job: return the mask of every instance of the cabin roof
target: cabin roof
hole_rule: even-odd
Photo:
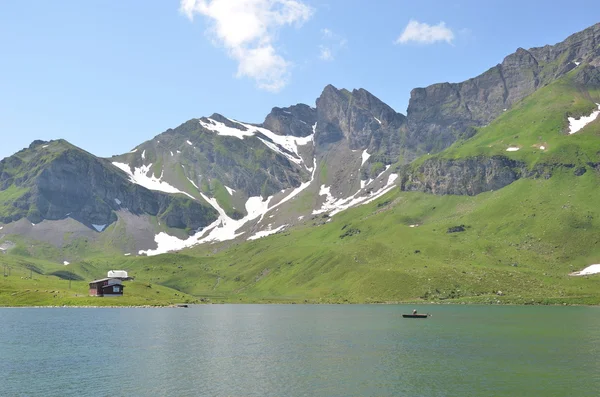
[[[122,279],[121,278],[111,277],[108,277],[92,281],[88,283],[90,284],[94,284],[110,280],[117,280],[122,281]],[[119,285],[121,285],[120,283]]]

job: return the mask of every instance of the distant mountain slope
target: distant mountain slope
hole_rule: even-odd
[[[460,83],[442,83],[412,90],[407,113],[408,121],[408,130],[407,145],[416,150],[420,154],[439,151],[449,146],[458,139],[469,138],[475,131],[469,127],[480,127],[486,125],[522,99],[566,74],[582,63],[594,67],[600,66],[600,22],[582,31],[572,35],[561,43],[527,50],[520,48],[514,53],[506,57],[501,64],[495,66],[479,76]]]
[[[0,221],[5,224],[11,223],[25,218],[34,225],[44,221],[55,221],[72,218],[94,231],[101,232],[118,219],[117,212],[125,209],[132,214],[154,216],[168,227],[194,230],[205,226],[216,219],[217,214],[211,207],[183,195],[172,195],[150,190],[130,182],[126,174],[105,160],[96,157],[62,140],[48,142],[36,141],[31,146],[0,162]],[[5,227],[5,232],[11,228]]]
[[[252,240],[303,225],[309,220],[319,219],[318,225],[329,221],[331,216],[352,207],[371,202],[399,186],[404,190],[443,194],[472,195],[502,188],[523,177],[548,178],[559,168],[569,168],[576,175],[598,169],[600,148],[595,137],[598,123],[593,117],[600,101],[600,24],[595,25],[555,45],[517,51],[482,75],[458,84],[443,83],[412,90],[407,116],[397,112],[364,89],[346,90],[327,85],[313,107],[303,104],[273,109],[261,124],[244,123],[218,114],[192,119],[141,144],[129,152],[102,160],[63,141],[34,142],[30,147],[0,162],[0,242],[16,235],[65,247],[85,238],[77,247],[115,247],[124,253],[156,254],[204,243]],[[63,231],[63,240],[39,231],[53,229]],[[590,124],[571,136],[572,129],[590,120]]]

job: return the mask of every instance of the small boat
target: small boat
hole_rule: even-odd
[[[188,308],[188,304],[179,304],[175,305],[175,307],[182,308]]]
[[[402,314],[402,317],[405,318],[427,318],[431,315],[427,314]]]

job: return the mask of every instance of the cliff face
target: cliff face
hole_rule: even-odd
[[[498,156],[490,158],[470,158],[463,160],[453,160],[433,159],[425,162],[415,170],[403,176],[400,189],[408,191],[420,191],[440,195],[468,195],[472,196],[486,191],[497,190],[523,177],[537,175],[537,172],[529,172],[525,163],[512,160],[505,157]]]
[[[412,90],[407,113],[408,121],[408,130],[407,145],[415,150],[417,154],[440,151],[449,146],[458,139],[471,137],[475,131],[470,127],[479,127],[487,124],[513,105],[539,88],[559,78],[582,63],[595,67],[600,66],[600,23],[571,36],[564,41],[555,45],[527,50],[520,48],[514,53],[508,56],[500,63],[479,76],[461,83],[442,83]]]

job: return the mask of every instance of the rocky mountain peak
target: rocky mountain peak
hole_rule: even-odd
[[[315,139],[318,147],[326,147],[330,144],[346,138],[352,150],[363,150],[368,148],[375,132],[387,127],[398,128],[404,123],[406,117],[395,111],[365,89],[355,89],[351,92],[345,89],[338,89],[331,85],[327,85],[317,100],[317,126]]]
[[[265,119],[261,126],[270,130],[279,135],[289,135],[299,137],[305,137],[313,134],[313,127],[317,119],[316,114],[316,109],[304,104],[299,104],[284,108],[274,107]]]

